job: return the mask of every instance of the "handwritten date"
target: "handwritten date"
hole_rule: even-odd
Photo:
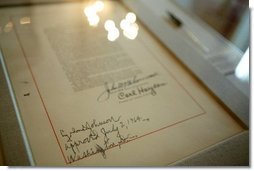
[[[150,118],[142,117],[138,115],[137,116],[131,117],[125,119],[121,116],[115,117],[112,116],[104,120],[96,121],[98,120],[94,119],[90,122],[86,122],[78,128],[72,128],[68,131],[62,129],[59,131],[62,138],[62,140],[65,144],[65,150],[67,154],[67,159],[70,164],[78,160],[100,153],[105,160],[106,158],[106,152],[107,150],[118,146],[120,150],[121,145],[138,138],[138,135],[128,132],[129,128],[134,126],[137,124],[144,124],[150,121]]]

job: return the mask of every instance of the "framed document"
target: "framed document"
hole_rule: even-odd
[[[175,54],[158,41],[138,19],[134,13],[118,1],[87,1],[69,3],[18,7],[1,9],[0,32],[1,61],[6,74],[16,107],[17,114],[20,118],[20,124],[31,165],[42,166],[166,166],[231,137],[247,131],[247,127],[235,117],[235,113],[223,103],[184,65],[180,62]]]

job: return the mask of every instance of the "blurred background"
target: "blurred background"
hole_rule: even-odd
[[[250,26],[249,23],[250,17],[249,4],[249,0],[173,0],[177,5],[192,13],[193,13],[203,20],[227,39],[236,45],[240,49],[244,52],[246,51],[249,45],[249,31]]]

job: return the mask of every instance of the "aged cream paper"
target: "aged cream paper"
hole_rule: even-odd
[[[164,166],[197,152],[238,133],[244,130],[201,84],[178,62],[173,54],[163,48],[138,21],[138,33],[135,39],[128,37],[120,27],[121,22],[129,11],[118,2],[105,1],[103,10],[96,13],[100,20],[96,26],[89,23],[89,18],[84,14],[84,10],[95,2],[36,6],[13,9],[5,9],[0,12],[5,15],[0,21],[1,26],[0,45],[13,87],[36,165],[81,166]],[[104,29],[104,24],[109,19],[113,20],[120,34],[115,41],[109,41],[108,30]]]

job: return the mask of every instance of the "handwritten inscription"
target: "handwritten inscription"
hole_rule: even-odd
[[[98,103],[99,102],[103,102],[109,100],[112,94],[117,93],[117,92],[126,90],[132,87],[132,86],[136,86],[141,85],[147,80],[154,78],[154,77],[158,76],[158,73],[153,73],[139,78],[136,76],[135,75],[132,79],[120,82],[115,82],[111,83],[105,82],[104,86],[105,90],[101,93],[99,95],[97,98]]]
[[[106,159],[106,150],[110,149],[117,146],[121,149],[121,145],[133,140],[139,136],[133,132],[131,128],[136,128],[134,127],[141,124],[145,124],[151,120],[149,118],[142,117],[138,115],[137,116],[124,119],[122,116],[115,117],[111,116],[111,117],[104,120],[99,121],[94,119],[90,122],[86,122],[77,128],[73,127],[69,131],[62,129],[59,131],[61,136],[64,143],[64,148],[66,152],[67,156],[68,164],[84,158],[100,153],[102,157]]]
[[[166,83],[155,83],[155,84],[147,86],[139,86],[134,89],[133,89],[129,91],[123,91],[119,93],[118,94],[118,99],[121,100],[126,100],[130,98],[134,98],[139,96],[140,97],[144,95],[150,95],[155,96],[157,93],[156,89],[157,89],[161,87],[166,85]]]

